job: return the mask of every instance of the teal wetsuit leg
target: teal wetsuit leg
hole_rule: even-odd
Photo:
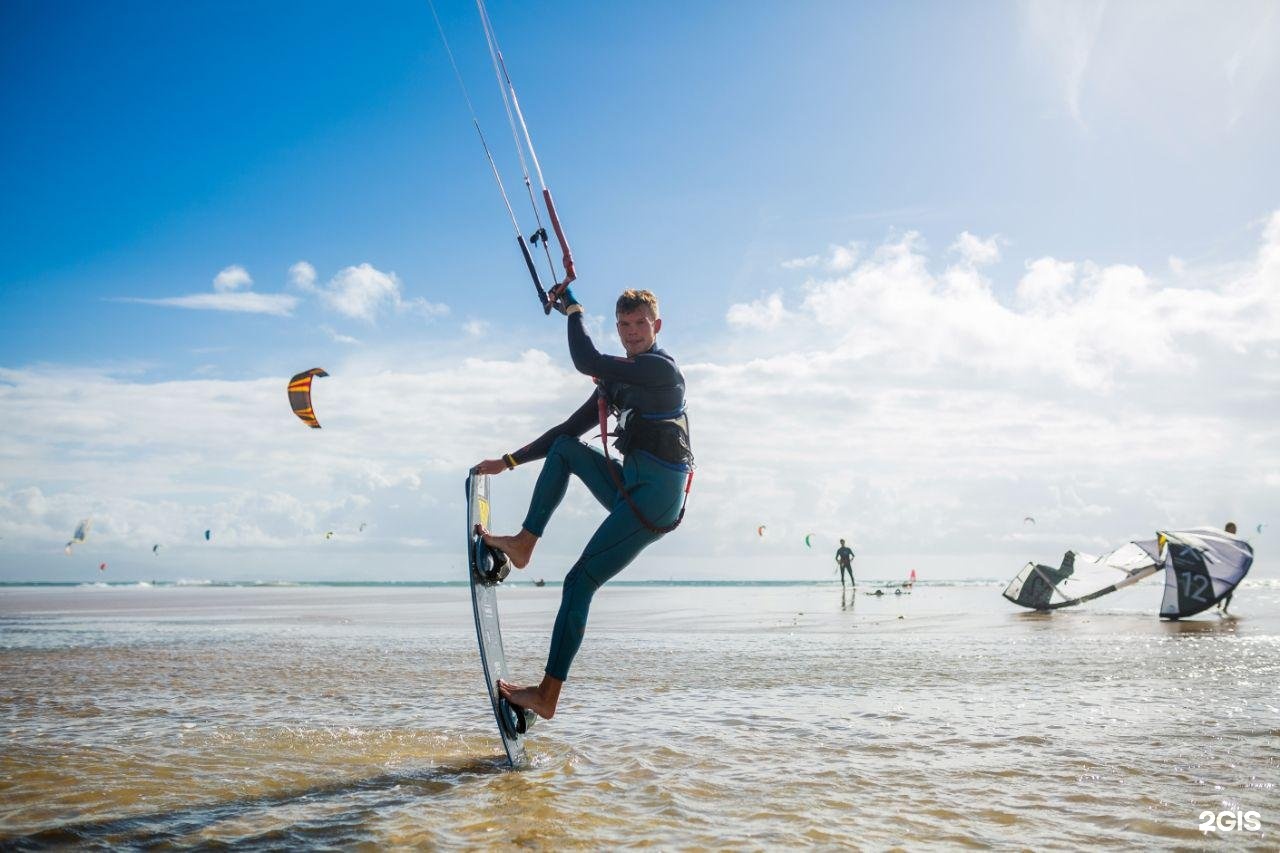
[[[623,497],[616,490],[610,513],[589,541],[580,558],[565,578],[561,603],[553,632],[546,674],[563,681],[583,640],[591,601],[597,589],[627,566],[645,547],[661,537],[644,526]],[[681,508],[687,472],[673,469],[640,454],[631,454],[623,465],[623,485],[646,518],[656,526],[665,526],[674,522]]]
[[[561,436],[552,444],[539,475],[522,528],[541,538],[544,533],[546,525],[566,493],[570,475],[578,476],[605,509],[611,509],[618,498],[618,493],[607,466],[612,465],[621,480],[622,472],[620,463],[614,460],[606,460],[602,452],[573,437]]]

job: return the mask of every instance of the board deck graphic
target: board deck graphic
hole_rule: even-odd
[[[509,677],[503,646],[497,603],[497,590],[510,568],[504,556],[486,547],[475,532],[477,525],[488,527],[490,518],[489,476],[473,474],[467,477],[466,490],[468,507],[467,546],[470,585],[479,649],[488,695],[510,765],[516,768],[523,766],[527,760],[522,736],[534,717],[531,712],[514,709],[499,694],[496,681]]]

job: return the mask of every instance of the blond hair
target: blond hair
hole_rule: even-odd
[[[640,290],[628,288],[618,297],[615,310],[616,314],[630,313],[643,309],[647,310],[653,319],[659,319],[659,305],[657,297],[650,290]]]

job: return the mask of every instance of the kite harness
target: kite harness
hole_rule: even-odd
[[[685,514],[693,480],[694,472],[691,468],[687,473],[680,512],[672,524],[664,526],[657,526],[645,516],[622,483],[617,469],[612,465],[608,445],[608,429],[607,420],[610,413],[610,407],[602,385],[597,391],[597,406],[600,429],[600,436],[607,467],[616,489],[623,497],[642,526],[655,534],[665,534],[674,530],[680,525]]]

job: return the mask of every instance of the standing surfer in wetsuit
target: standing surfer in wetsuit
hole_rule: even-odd
[[[592,597],[598,588],[626,567],[643,549],[679,524],[693,462],[685,406],[685,380],[672,357],[655,344],[661,325],[657,298],[648,290],[627,289],[616,302],[616,328],[627,356],[607,356],[597,351],[585,330],[581,306],[567,287],[555,306],[568,316],[568,347],[575,369],[596,379],[598,389],[567,419],[527,445],[498,459],[485,460],[474,467],[477,473],[495,475],[530,461],[545,459],[521,530],[513,536],[494,536],[484,530],[483,541],[506,554],[517,568],[525,568],[553,513],[565,495],[571,474],[577,476],[609,513],[566,576],[544,677],[537,686],[517,686],[500,679],[499,691],[511,704],[551,719],[573,659],[582,643]],[[600,405],[617,417],[616,447],[623,459],[607,459],[603,452],[578,438],[601,421]]]
[[[1226,615],[1236,588],[1232,588],[1218,603],[1218,608],[1222,614]],[[1228,521],[1224,527],[1224,532],[1234,537],[1237,535],[1237,528],[1234,522]]]
[[[844,586],[844,577],[846,572],[848,573],[851,585],[856,588],[856,581],[852,569],[851,563],[855,556],[854,552],[846,545],[844,539],[840,539],[840,547],[834,555],[839,567],[842,590]]]

